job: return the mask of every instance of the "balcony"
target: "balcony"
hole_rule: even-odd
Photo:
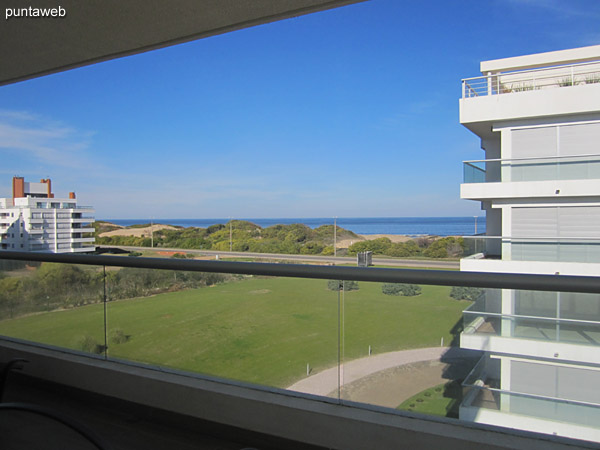
[[[600,404],[582,399],[573,399],[508,390],[500,388],[500,365],[498,360],[492,359],[488,356],[484,356],[462,384],[464,389],[463,394],[463,401],[460,406],[461,416],[466,418],[477,417],[484,423],[502,423],[508,426],[513,426],[518,423],[525,423],[533,429],[551,430],[568,428],[591,437],[590,430],[600,419]]]
[[[581,196],[600,195],[600,155],[589,155],[582,155],[524,158],[476,160],[463,162],[463,184],[461,184],[461,198],[480,200],[489,199]]]
[[[477,301],[463,311],[463,334],[478,335],[487,338],[497,336],[520,339],[529,339],[583,345],[600,346],[600,314],[592,313],[600,310],[600,296],[581,294],[577,297],[568,299],[564,298],[562,308],[558,297],[546,298],[533,291],[522,291],[507,294],[515,298],[509,301],[520,312],[509,314],[505,314],[495,311],[501,311],[500,300],[502,293],[492,290],[486,290]],[[571,309],[564,307],[568,301]],[[577,309],[578,313],[572,310]]]
[[[588,263],[596,264],[600,263],[600,239],[592,237],[546,237],[542,238],[476,235],[477,236],[464,236],[464,242],[463,261],[491,260],[500,261],[520,261],[532,263],[556,262],[571,263]]]
[[[534,118],[562,115],[594,113],[597,109],[597,104],[594,100],[600,93],[600,61],[595,61],[568,65],[544,67],[538,69],[502,72],[491,72],[487,75],[462,79],[462,95],[460,101],[460,122],[480,137],[492,137],[490,125],[498,121]]]
[[[600,61],[584,63],[510,72],[492,73],[488,75],[462,79],[462,98],[468,98],[517,93],[531,91],[600,83]]]
[[[36,279],[35,271],[41,262],[61,263],[45,267],[56,275],[39,278],[55,284],[40,291],[28,289],[0,305],[1,357],[20,356],[33,361],[25,369],[25,374],[154,408],[165,409],[212,422],[318,446],[333,448],[370,448],[375,441],[383,448],[392,448],[399,442],[410,442],[414,448],[448,446],[451,441],[467,448],[479,448],[482,442],[502,447],[522,440],[525,449],[529,438],[547,444],[549,449],[586,443],[536,434],[513,435],[510,430],[492,427],[483,428],[446,418],[426,416],[396,410],[393,391],[381,396],[365,395],[365,387],[371,387],[391,376],[396,387],[408,374],[401,359],[381,371],[378,360],[390,360],[412,348],[425,345],[443,362],[448,349],[439,347],[442,336],[446,345],[457,335],[454,325],[468,301],[450,298],[451,285],[498,288],[536,288],[553,291],[600,292],[600,283],[597,278],[498,274],[471,274],[448,271],[408,270],[117,257],[14,253],[0,254],[0,260],[27,261],[29,281]],[[382,283],[416,283],[423,290],[416,297],[396,297],[384,294]],[[311,380],[318,375],[326,377],[332,388],[324,394],[289,390],[298,381]],[[414,315],[419,308],[428,312],[426,323]],[[458,364],[454,357],[445,364]],[[362,361],[360,370],[353,368]]]
[[[463,161],[463,183],[468,184],[475,183],[524,182],[555,180],[579,180],[600,179],[600,155],[574,155],[570,156],[561,156],[526,158],[496,159]]]
[[[93,209],[93,206],[85,206],[79,205],[72,203],[60,203],[50,202],[52,203],[44,202],[35,202],[35,206],[31,200],[29,205],[22,205],[25,207],[29,206],[30,209],[51,209],[66,210],[64,209],[73,210],[89,210]]]
[[[68,217],[69,221],[72,223],[90,223],[94,221],[96,217],[92,216],[81,216],[79,217]]]

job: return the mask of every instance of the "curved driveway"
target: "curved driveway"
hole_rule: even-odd
[[[433,347],[385,353],[366,357],[344,363],[340,370],[341,385],[347,385],[355,381],[384,370],[408,364],[425,361],[440,360],[450,349],[455,357],[462,353],[458,348],[438,347]],[[338,366],[331,368],[310,376],[286,388],[295,391],[317,395],[326,396],[338,388]]]

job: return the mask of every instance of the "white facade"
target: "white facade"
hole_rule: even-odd
[[[92,215],[94,211],[91,207],[83,206],[78,206],[76,198],[61,198],[47,197],[45,184],[41,183],[25,183],[26,197],[8,198],[0,198],[0,250],[62,253],[75,252],[91,252],[95,250],[92,223],[94,219]]]
[[[487,218],[486,236],[467,240],[471,255],[461,260],[461,271],[528,273],[596,276],[600,274],[600,45],[583,48],[481,62],[482,77],[463,80],[463,97],[460,101],[460,122],[480,138],[485,155],[481,160],[465,162],[465,182],[461,186],[461,198],[480,201]],[[464,384],[471,387],[460,408],[462,419],[600,442],[600,295],[505,290],[489,290],[465,311],[461,347],[486,351],[485,355]]]

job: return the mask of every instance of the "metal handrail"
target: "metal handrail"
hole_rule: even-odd
[[[526,319],[540,321],[547,321],[555,323],[557,322],[576,323],[595,325],[600,325],[600,321],[595,321],[563,318],[553,317],[533,316],[513,314],[494,313],[481,311],[475,311],[468,309],[463,310],[463,314],[470,315],[474,315],[488,317],[494,317],[512,319],[514,318],[519,319]]]
[[[600,64],[600,60],[571,64],[564,65],[560,65],[550,66],[532,69],[518,70],[502,72],[493,72],[490,76],[507,75],[513,75],[529,73],[542,72],[553,70],[579,67],[596,65]],[[461,81],[468,81],[475,80],[488,77],[488,75],[480,75],[480,76],[465,78],[461,79]]]
[[[483,235],[477,234],[479,235],[470,235],[462,236],[462,238],[467,239],[492,239],[515,240],[519,240],[537,242],[544,242],[555,243],[562,240],[581,241],[595,241],[600,242],[600,237],[566,237],[568,236],[560,237],[526,237],[504,236],[495,236]]]
[[[573,86],[581,84],[593,84],[600,83],[600,60],[567,65],[558,65],[532,69],[501,72],[491,72],[484,75],[462,79],[462,98],[471,98],[475,96],[486,96],[550,88]]]
[[[600,293],[600,277],[582,276],[499,273],[410,269],[371,268],[246,262],[185,260],[160,258],[127,258],[116,256],[0,251],[0,259],[92,265],[206,272],[318,279],[330,279],[372,282],[405,283],[451,286],[480,287],[530,290],[590,293]]]
[[[463,384],[463,386],[480,390],[487,390],[493,392],[497,392],[501,394],[506,394],[524,397],[537,399],[542,400],[547,400],[556,402],[561,403],[572,404],[581,406],[596,407],[594,408],[600,407],[600,403],[596,403],[577,400],[573,400],[549,396],[543,396],[543,395],[518,392],[485,386],[481,386],[474,384]]]
[[[563,156],[565,155],[557,156],[531,157],[523,158],[500,158],[477,160],[468,160],[462,162],[465,164],[477,163],[488,162],[494,162],[517,161],[542,160],[566,159],[579,158],[596,158],[600,159],[600,154],[585,154],[581,155]],[[474,166],[479,169],[481,168]]]

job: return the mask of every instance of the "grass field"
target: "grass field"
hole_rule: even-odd
[[[338,293],[327,289],[327,280],[249,277],[243,280],[200,289],[161,294],[152,297],[111,302],[107,306],[108,336],[119,328],[128,338],[125,343],[108,343],[108,356],[127,359],[262,384],[284,387],[305,376],[308,363],[314,372],[336,365],[338,352]],[[446,345],[451,342],[463,310],[468,303],[449,298],[450,287],[423,286],[422,294],[415,297],[383,296],[380,284],[360,282],[358,291],[346,292],[341,303],[343,354],[346,360],[367,356],[370,345],[374,353],[439,345],[442,336]],[[102,303],[72,309],[38,314],[0,322],[0,334],[79,350],[83,336],[90,336],[100,343],[104,343],[104,317]]]
[[[414,396],[404,401],[397,409],[412,411],[427,414],[448,417],[458,418],[458,408],[462,400],[462,387],[458,381],[452,381],[425,390]]]

